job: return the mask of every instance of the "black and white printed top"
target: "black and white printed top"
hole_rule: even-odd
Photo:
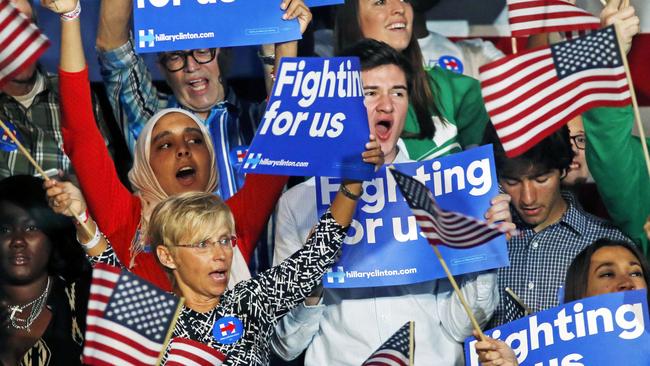
[[[317,228],[304,247],[278,265],[246,281],[240,282],[231,290],[227,290],[221,297],[219,305],[211,311],[200,313],[184,306],[178,319],[172,337],[181,337],[196,340],[208,345],[225,354],[227,358],[223,365],[267,365],[269,361],[269,343],[276,323],[287,312],[302,302],[309,293],[317,286],[325,272],[334,264],[347,230],[336,222],[328,210],[321,218]],[[223,344],[212,335],[215,324],[219,330],[219,320],[225,317],[235,317],[243,324],[243,331],[240,338],[231,344]],[[121,266],[110,245],[106,251],[90,260],[95,263],[100,262]],[[223,334],[227,334],[233,328],[226,328]]]

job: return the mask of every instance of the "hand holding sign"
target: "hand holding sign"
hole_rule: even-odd
[[[303,35],[312,18],[312,13],[302,0],[283,0],[280,6],[285,12],[282,18],[285,20],[292,20],[297,18],[300,25],[300,31]]]

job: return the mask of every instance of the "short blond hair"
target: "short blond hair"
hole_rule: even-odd
[[[235,223],[231,211],[221,198],[211,193],[201,192],[187,192],[169,197],[157,204],[151,215],[147,233],[147,239],[154,252],[159,245],[172,246],[176,244],[186,244],[198,242],[212,236],[217,227],[227,225],[231,232],[235,233]]]

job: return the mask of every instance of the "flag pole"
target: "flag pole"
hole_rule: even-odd
[[[415,352],[414,345],[414,321],[410,321],[409,342],[409,366],[414,366],[414,350]]]
[[[155,365],[161,365],[162,359],[164,356],[175,327],[177,321],[183,308],[184,302],[185,301],[184,297],[181,297],[178,304],[173,318],[171,322],[164,341],[163,343],[163,347],[159,355]]]
[[[513,290],[508,287],[505,287],[505,292],[509,295],[510,295],[512,299],[520,305],[524,310],[524,315],[531,315],[532,311],[523,301]]]
[[[628,85],[632,101],[634,114],[639,133],[645,160],[648,173],[649,178],[650,176],[650,156],[647,144],[643,126],[641,119],[638,105],[635,93],[634,86],[632,81],[626,54],[621,44],[620,39],[619,23],[618,22],[614,24],[616,33],[617,41],[619,49],[625,70]]]
[[[16,145],[21,152],[28,160],[34,167],[38,173],[42,176],[44,180],[49,181],[50,179],[48,176],[40,166],[33,158],[31,155],[20,142],[10,129],[6,125],[1,119],[0,122],[0,126]],[[88,236],[92,238],[95,234],[87,227],[87,223],[79,221],[79,223]],[[76,211],[75,213],[71,208],[70,211],[76,218],[80,216]]]
[[[479,339],[484,342],[486,339],[472,311],[467,303],[465,298],[459,288],[457,283],[452,275],[437,246],[438,245],[431,245],[446,274],[461,302],[466,312],[469,317],[475,331],[479,334]]]
[[[517,46],[517,42],[516,37],[512,37],[511,35],[511,47],[513,55],[518,53]]]

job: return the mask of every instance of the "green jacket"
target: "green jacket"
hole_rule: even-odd
[[[448,71],[437,66],[427,71],[432,79],[431,83],[437,103],[445,120],[443,124],[438,118],[432,117],[436,130],[433,139],[425,139],[403,138],[411,160],[423,160],[461,151],[471,145],[480,145],[485,127],[489,120],[482,98],[479,83],[476,79]],[[404,130],[405,133],[419,133],[420,129],[413,108],[409,108]]]
[[[650,212],[650,180],[645,162],[640,139],[631,134],[634,123],[634,117],[632,107],[628,106],[623,108],[594,108],[583,114],[584,127],[587,138],[586,153],[587,162],[591,173],[595,180],[603,200],[615,224],[638,244],[642,246],[644,253],[649,257],[648,239],[643,229],[644,224]]]

